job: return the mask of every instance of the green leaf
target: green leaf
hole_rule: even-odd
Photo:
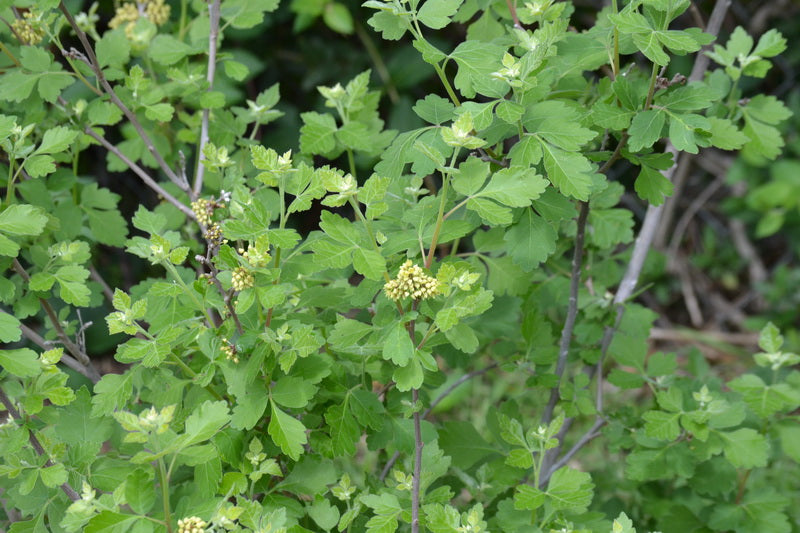
[[[4,312],[0,312],[0,342],[6,343],[19,341],[21,337],[20,321],[14,316]]]
[[[514,262],[527,272],[531,271],[555,252],[556,246],[557,233],[551,225],[529,208],[524,210],[520,220],[508,229],[504,237],[508,247],[508,251]]]
[[[109,415],[115,411],[123,408],[130,397],[133,389],[132,380],[133,375],[130,371],[124,374],[105,374],[94,387],[94,394],[92,397],[92,409],[91,416],[95,418]]]
[[[355,417],[362,426],[366,426],[379,431],[384,425],[385,409],[383,405],[377,398],[375,394],[370,391],[359,389],[351,393],[349,405],[352,412]]]
[[[152,478],[152,472],[149,473],[142,469],[137,469],[127,476],[125,483],[125,496],[128,504],[134,512],[141,514],[147,514],[152,508],[155,503],[156,499],[155,487]]]
[[[115,68],[120,69],[128,63],[130,56],[131,44],[123,31],[106,31],[96,45],[96,55],[101,68],[111,66]]]
[[[543,505],[546,500],[546,494],[539,489],[528,485],[521,485],[516,488],[514,495],[514,508],[518,510],[528,510],[532,511],[537,509]]]
[[[162,33],[156,36],[150,43],[148,54],[151,59],[160,64],[165,66],[169,66],[174,64],[193,52],[190,46],[170,35]]]
[[[485,96],[498,98],[503,96],[508,91],[508,87],[504,81],[491,78],[492,73],[498,71],[502,68],[501,59],[505,52],[505,48],[495,44],[469,40],[458,45],[449,56],[458,63],[458,71],[453,82],[465,98],[473,98],[477,92]]]
[[[150,120],[161,122],[168,122],[172,119],[174,111],[173,106],[167,103],[161,103],[157,104],[145,106],[145,116]]]
[[[421,387],[423,383],[424,377],[423,369],[418,357],[414,356],[409,363],[402,367],[396,367],[392,375],[392,379],[396,382],[396,388],[402,392],[406,392],[412,389],[417,389]]]
[[[194,409],[185,422],[185,430],[182,436],[182,446],[186,447],[203,442],[211,438],[227,424],[229,420],[229,416],[227,403],[223,401],[218,401],[214,402],[207,400]]]
[[[278,404],[284,407],[293,408],[301,408],[305,406],[317,391],[317,387],[309,382],[299,378],[290,376],[286,376],[279,379],[275,384],[270,391],[270,397]]]
[[[0,99],[13,102],[20,102],[29,97],[35,86],[38,80],[37,76],[28,75],[20,71],[13,71],[0,77]]]
[[[424,99],[418,100],[412,108],[418,116],[429,123],[438,125],[449,121],[453,119],[455,106],[448,100],[440,96],[433,94],[429,94]]]
[[[760,37],[759,41],[752,53],[754,55],[759,56],[764,58],[773,57],[781,53],[786,49],[787,41],[777,29],[770,29]]]
[[[487,199],[477,198],[470,198],[466,204],[466,208],[475,211],[486,224],[494,226],[499,225],[507,225],[511,223],[513,219],[511,210]]]
[[[680,434],[680,429],[679,420],[682,413],[669,413],[662,411],[646,411],[642,417],[645,421],[645,430],[647,435],[661,440],[674,441]]]
[[[615,244],[624,243],[630,243],[633,239],[633,227],[634,223],[631,210],[625,209],[618,209],[592,209],[589,211],[590,235],[592,242],[600,248],[609,248]]]
[[[695,154],[698,153],[698,137],[696,133],[698,130],[706,132],[710,129],[710,123],[705,117],[695,114],[670,114],[669,133],[669,137],[675,148],[680,151],[684,151]]]
[[[708,117],[711,135],[709,140],[713,146],[725,150],[739,150],[750,138],[739,130],[730,120],[716,117]]]
[[[463,0],[426,0],[418,11],[417,16],[419,22],[432,29],[442,29],[450,23],[451,18],[462,4]]]
[[[407,27],[402,15],[396,14],[386,11],[379,11],[371,16],[367,22],[372,28],[381,33],[383,39],[388,40],[399,40],[405,34]],[[362,5],[369,7],[373,7],[369,0]],[[382,2],[374,2],[381,6],[386,5]]]
[[[723,442],[723,449],[726,459],[737,468],[749,468],[762,467],[766,466],[769,455],[769,444],[763,436],[753,429],[747,428],[742,428],[728,433],[722,432],[717,433],[721,438]]]
[[[89,276],[89,271],[83,267],[78,265],[66,265],[59,268],[54,274],[54,276],[59,285],[59,295],[61,299],[70,304],[81,307],[85,307],[89,305],[89,299],[91,292],[87,286],[86,281]]]
[[[739,533],[751,532],[768,533],[788,533],[792,531],[792,526],[787,515],[783,512],[790,503],[789,498],[779,493],[773,487],[765,487],[758,490],[749,490],[741,501],[734,503],[723,503],[715,505],[708,522],[708,526],[718,531],[735,531]]]
[[[339,455],[351,456],[355,454],[356,450],[355,444],[361,434],[355,419],[350,412],[346,403],[342,405],[333,405],[328,408],[325,414],[325,419],[328,425],[334,454]]]
[[[279,409],[274,401],[271,404],[271,415],[268,427],[268,432],[275,444],[280,447],[283,453],[287,455],[294,460],[297,461],[304,450],[303,446],[307,443],[306,428],[300,421],[284,412]]]
[[[119,531],[134,531],[134,524],[140,520],[140,516],[120,513],[104,510],[91,518],[83,530],[86,533],[113,533]]]
[[[325,154],[333,151],[336,145],[334,134],[337,128],[334,118],[328,114],[322,114],[314,112],[307,112],[300,114],[304,124],[300,130],[300,147],[302,152],[310,154]]]
[[[337,32],[346,35],[352,34],[354,28],[352,16],[346,6],[338,2],[330,2],[326,4],[322,14],[323,20],[328,27]]]
[[[762,328],[759,335],[758,346],[764,351],[770,353],[778,353],[783,344],[784,340],[782,335],[780,335],[780,330],[770,321],[767,325]]]
[[[41,143],[34,153],[37,154],[51,154],[63,152],[71,146],[79,132],[61,126],[47,129],[43,136]]]
[[[405,326],[402,322],[397,322],[389,327],[384,338],[382,355],[385,360],[391,360],[395,365],[402,366],[406,366],[414,357],[414,345]]]
[[[25,68],[34,72],[44,72],[48,71],[53,61],[51,54],[44,48],[35,46],[22,46],[20,54],[20,62]]]
[[[200,98],[200,106],[204,109],[217,109],[221,108],[225,106],[225,97],[224,93],[217,91],[208,91],[204,92]],[[158,114],[165,114],[165,112],[161,112],[163,113]]]
[[[586,201],[591,190],[593,167],[586,157],[579,153],[564,151],[542,140],[541,144],[545,169],[547,173],[547,177],[553,185],[559,189],[563,195]]]
[[[628,147],[632,152],[637,152],[650,147],[661,138],[662,131],[666,118],[664,112],[660,110],[646,110],[638,113],[634,117],[628,130],[629,138],[628,143]]]
[[[334,506],[327,500],[321,496],[317,495],[315,499],[314,504],[307,509],[308,514],[320,528],[326,531],[333,529],[338,524],[340,516],[338,508]]]
[[[41,208],[26,204],[13,204],[0,213],[0,231],[13,235],[27,235],[32,236],[39,235],[46,225],[48,218],[44,211]]]
[[[511,207],[527,207],[534,200],[540,197],[547,187],[548,183],[542,176],[525,167],[510,167],[496,172],[486,186],[478,195],[490,198],[504,205]]]
[[[547,502],[554,510],[563,510],[575,513],[581,513],[586,511],[592,500],[594,486],[590,474],[566,467],[562,467],[552,475],[547,488]]]
[[[33,155],[25,160],[24,167],[30,176],[34,178],[39,178],[55,172],[56,168],[55,161],[50,155]]]
[[[674,190],[674,185],[658,170],[643,164],[634,185],[634,189],[640,198],[656,206],[661,205],[664,201],[666,196],[670,196]]]
[[[75,401],[59,410],[59,416],[55,426],[56,435],[68,445],[79,446],[85,443],[101,443],[110,438],[114,427],[110,418],[92,418],[91,414],[92,406],[92,397],[87,388],[83,387],[76,392]]]
[[[32,349],[25,348],[10,350],[0,350],[0,365],[11,374],[18,377],[32,377],[38,375],[41,371],[41,367],[38,356]]]
[[[551,144],[568,151],[578,151],[580,147],[588,142],[596,136],[595,132],[579,125],[580,114],[573,108],[561,101],[549,100],[535,104],[527,109],[523,121],[526,130],[544,139]]]

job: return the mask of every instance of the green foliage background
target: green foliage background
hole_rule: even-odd
[[[111,28],[119,3],[1,1],[0,174],[6,179],[0,216],[0,387],[8,421],[0,429],[0,498],[8,531],[189,531],[188,517],[212,531],[647,531],[798,531],[800,374],[797,370],[799,292],[798,95],[794,88],[796,24],[769,4],[735,5],[723,23],[706,77],[683,85],[699,49],[714,39],[693,26],[709,16],[714,3],[654,0],[616,4],[532,2],[510,9],[506,1],[346,2],[225,0],[220,6],[221,34],[213,86],[208,86],[209,5],[198,0],[142,3],[149,16]],[[635,296],[615,301],[648,207],[664,204],[664,213]],[[391,301],[382,289],[408,259],[421,266],[436,297]],[[687,162],[667,181],[672,145]],[[91,42],[90,53],[70,23],[67,12]]]

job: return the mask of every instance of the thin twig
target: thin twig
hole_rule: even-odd
[[[581,449],[592,440],[601,434],[599,430],[606,422],[602,417],[598,416],[591,428],[581,436],[577,442],[544,473],[540,479],[539,488],[544,488],[548,482],[553,473],[563,466]]]
[[[90,372],[84,365],[68,354],[64,353],[59,360],[68,367],[84,376],[94,383],[98,382],[100,378],[96,372]],[[29,340],[44,350],[49,350],[53,348],[53,343],[46,340],[32,329],[23,323],[20,323],[20,328],[23,335]],[[4,311],[0,310],[0,313],[10,314]]]
[[[111,102],[121,110],[136,130],[145,146],[159,166],[173,183],[191,195],[191,190],[186,183],[183,183],[174,171],[166,162],[145,130],[134,113],[122,102],[104,75],[94,51],[84,31],[80,28],[62,0],[59,3],[59,8],[80,40],[88,58],[90,66],[102,88],[109,95]]]
[[[114,292],[108,284],[103,278],[93,265],[89,264],[90,277],[101,286],[102,291],[104,295],[109,302],[113,302],[113,298]]]
[[[606,328],[601,345],[601,355],[596,365],[588,368],[586,373],[591,377],[596,373],[598,377],[596,396],[596,408],[599,414],[603,412],[603,401],[602,372],[605,357],[614,335],[620,324],[624,313],[624,307],[623,303],[629,299],[633,293],[659,223],[664,204],[660,206],[649,206],[641,228],[633,247],[631,259],[613,301],[617,309],[614,326]],[[730,4],[730,0],[717,0],[705,32],[717,36]],[[709,60],[702,51],[696,57],[694,66],[688,81],[693,81],[702,79]],[[666,152],[673,154],[673,161],[678,152],[671,142],[667,141]],[[675,165],[663,173],[665,177],[671,181],[676,169]],[[592,435],[591,438],[582,439],[578,442],[583,445],[596,435]],[[577,444],[570,450],[573,454],[579,450]],[[554,450],[559,450],[563,444],[563,440]],[[650,95],[648,95],[648,105],[650,100]],[[550,479],[546,474],[545,478]],[[592,434],[588,433],[584,437]]]
[[[43,298],[39,298],[40,304],[48,316],[61,341],[72,356],[84,366],[90,375],[90,379],[99,381],[100,377],[98,372],[92,365],[91,360],[86,353],[83,352],[65,333],[54,310],[47,300]],[[13,268],[23,279],[26,283],[30,283],[30,276],[16,258],[13,261]]]
[[[123,161],[148,186],[160,196],[177,208],[192,220],[196,220],[196,216],[192,210],[165,190],[156,182],[151,178],[147,172],[129,158],[116,147],[96,132],[91,127],[85,127],[84,132],[98,142],[105,148]]]
[[[419,389],[412,389],[412,400],[415,410],[413,416],[413,420],[415,439],[415,450],[412,483],[412,512],[411,529],[412,533],[418,533],[420,529],[419,524],[421,474],[422,452],[424,445],[421,433],[421,416],[420,411],[416,410],[419,399]]]
[[[47,458],[43,467],[50,467],[55,465],[50,459],[49,455],[44,449],[36,437],[33,431],[28,430],[29,440],[36,453]],[[22,417],[4,391],[0,387],[0,401],[4,406],[13,419],[22,421]],[[80,495],[70,486],[67,481],[60,485],[62,490],[72,502],[80,500]]]
[[[430,407],[422,413],[422,418],[427,418],[432,412],[434,408],[466,381],[475,377],[482,375],[487,372],[498,367],[498,363],[494,363],[482,369],[476,370],[464,375],[441,393],[432,401]],[[400,456],[400,452],[396,451],[388,461],[382,470],[379,479],[383,481]]]
[[[212,92],[214,83],[216,68],[217,44],[219,35],[220,17],[220,0],[213,0],[208,6],[210,27],[208,60],[207,69],[207,79],[208,85],[207,92]],[[195,174],[195,178],[193,190],[195,196],[199,196],[202,191],[205,169],[203,162],[205,158],[204,153],[204,149],[208,142],[209,138],[209,125],[210,109],[206,108],[202,112],[200,142],[198,148],[198,162]]]
[[[574,327],[578,310],[578,293],[580,284],[585,232],[589,206],[588,202],[581,202],[577,223],[577,231],[575,239],[575,247],[572,262],[572,267],[567,314],[562,332],[556,369],[557,383],[552,387],[549,400],[545,408],[542,418],[542,425],[548,425],[552,419],[552,414],[559,397],[559,390],[569,352]]]

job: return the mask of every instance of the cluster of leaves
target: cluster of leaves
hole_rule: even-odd
[[[738,82],[743,76],[762,77],[787,43],[774,31],[755,44],[741,29],[710,54],[720,67],[685,85],[662,78],[672,56],[696,52],[715,38],[697,29],[669,29],[689,0],[638,0],[604,9],[586,32],[570,31],[571,4],[540,0],[511,11],[505,3],[450,0],[368,0],[369,25],[389,40],[408,39],[440,79],[444,96],[429,93],[412,106],[424,126],[400,132],[387,128],[379,112],[380,91],[370,89],[371,71],[318,90],[327,108],[302,113],[296,150],[282,153],[254,141],[260,129],[281,117],[277,84],[239,107],[232,86],[250,76],[249,66],[213,46],[224,29],[254,29],[278,4],[240,0],[213,1],[193,15],[188,4],[174,23],[157,27],[144,17],[130,31],[101,28],[91,12],[74,17],[64,2],[36,2],[48,31],[42,44],[3,45],[5,74],[0,79],[0,170],[7,178],[0,220],[0,325],[1,399],[9,419],[0,429],[0,484],[11,531],[183,531],[190,522],[217,531],[432,531],[436,532],[635,531],[629,515],[642,527],[789,532],[795,512],[785,491],[767,489],[800,459],[796,409],[800,406],[800,356],[783,350],[783,339],[771,323],[762,330],[755,370],[724,383],[696,356],[680,371],[676,354],[647,354],[653,313],[636,304],[612,301],[634,237],[633,211],[619,206],[626,187],[607,173],[620,159],[637,168],[634,191],[643,202],[659,206],[673,189],[662,173],[674,163],[664,144],[691,155],[706,147],[742,151],[750,158],[774,159],[783,145],[776,126],[789,116],[781,101],[761,94],[742,101]],[[164,200],[155,206],[138,205],[128,224],[117,206],[122,198],[79,171],[99,148],[107,149],[106,170],[131,171]],[[88,358],[81,309],[104,319],[121,372],[98,375]],[[117,247],[147,263],[150,270],[123,290],[103,281],[103,247]],[[354,31],[341,3],[294,2],[300,29],[320,13],[337,32]],[[485,416],[445,403],[476,375],[486,375],[494,390],[475,405]],[[613,475],[600,475],[603,461],[568,462],[592,438],[626,464]],[[410,284],[424,283],[425,291],[405,300],[383,290],[408,261],[421,267]],[[454,21],[469,22],[466,39],[446,53],[428,38]],[[627,500],[609,511],[614,481],[627,489]],[[190,186],[184,154],[195,154],[198,164]],[[85,50],[55,55],[75,36]],[[315,230],[302,230],[302,220],[314,217]]]

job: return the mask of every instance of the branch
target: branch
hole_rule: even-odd
[[[113,302],[113,298],[114,292],[108,284],[103,278],[93,265],[90,262],[89,267],[90,277],[101,286],[102,291],[105,297],[109,302]]]
[[[61,326],[57,316],[54,310],[47,300],[39,298],[40,303],[48,316],[61,341],[73,357],[84,366],[89,378],[94,382],[99,381],[100,376],[96,369],[92,366],[90,358],[67,336]],[[30,283],[30,276],[16,258],[13,261],[14,270],[21,276],[26,283]]]
[[[137,131],[147,149],[170,180],[183,190],[191,195],[191,190],[187,183],[182,181],[169,165],[165,161],[144,129],[136,116],[120,99],[104,75],[94,51],[86,35],[76,22],[62,0],[59,3],[59,8],[78,37],[87,55],[89,65],[103,89],[109,96],[111,101],[120,109]],[[69,54],[69,52],[63,51],[62,53]]]
[[[212,92],[215,78],[217,49],[217,45],[219,34],[220,12],[220,0],[213,0],[208,6],[210,26],[207,78],[208,85],[207,92]],[[210,109],[206,108],[202,112],[200,142],[198,148],[198,163],[196,171],[193,190],[194,196],[199,196],[202,190],[205,168],[203,164],[204,158],[204,148],[208,142],[208,136]]]
[[[464,375],[441,393],[431,403],[428,409],[422,413],[422,418],[426,418],[430,415],[434,408],[461,385],[470,379],[481,375],[498,367],[499,363],[494,363],[482,369],[476,370]],[[400,452],[395,452],[383,468],[379,480],[383,481],[400,456]]]
[[[548,482],[553,473],[563,466],[581,449],[593,439],[600,435],[599,429],[607,422],[602,417],[598,416],[591,428],[585,433],[580,438],[562,457],[558,459],[540,479],[539,488],[545,488]]]
[[[14,405],[4,391],[0,387],[0,403],[2,403],[12,418],[16,420],[22,420],[20,414],[16,409]],[[38,455],[47,457],[44,466],[49,467],[54,465],[46,451],[45,451],[33,432],[29,430],[29,440],[32,446]],[[79,495],[67,482],[60,485],[63,491],[72,502],[77,501],[81,499]]]
[[[99,373],[91,371],[85,366],[68,354],[62,354],[60,361],[68,367],[84,376],[93,383],[97,383],[100,378]],[[20,326],[22,333],[26,338],[44,350],[52,349],[52,345],[42,337],[26,325],[21,323]]]
[[[577,225],[577,232],[575,240],[575,248],[572,263],[569,300],[567,314],[561,337],[556,372],[558,381],[551,390],[550,397],[542,417],[542,425],[548,425],[552,419],[552,414],[559,397],[559,389],[565,369],[578,309],[578,293],[580,285],[581,271],[586,224],[589,208],[588,202],[581,202]]]
[[[601,345],[601,355],[596,365],[586,370],[590,378],[596,373],[598,377],[596,396],[596,410],[601,416],[603,409],[603,397],[602,372],[605,356],[622,319],[625,309],[622,304],[630,298],[637,284],[640,273],[658,227],[664,204],[660,206],[649,206],[641,229],[635,243],[630,261],[613,301],[617,308],[617,312],[614,326],[606,328]],[[731,0],[717,0],[705,32],[715,35],[718,33],[729,7]],[[709,62],[702,50],[696,57],[689,81],[701,80]],[[550,470],[550,474],[566,462],[581,447],[597,435],[591,432],[586,434],[565,456],[554,464]],[[668,139],[666,151],[673,154],[673,160],[679,152]],[[674,165],[664,172],[664,176],[671,181],[677,167]],[[562,444],[549,451],[557,454]],[[549,473],[542,477],[545,481],[549,479]],[[599,424],[602,419],[599,418],[595,425]]]
[[[89,127],[84,128],[85,133],[97,141],[105,148],[119,158],[130,167],[132,171],[140,177],[143,182],[160,196],[177,208],[191,219],[196,221],[196,216],[192,210],[169,193],[150,177],[148,173],[119,150],[119,149]]]

